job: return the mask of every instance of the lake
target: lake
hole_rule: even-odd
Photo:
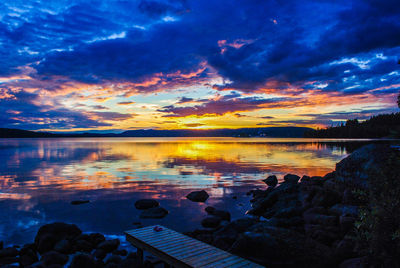
[[[283,139],[257,138],[56,138],[52,139],[0,139],[0,240],[4,240],[6,244],[31,242],[41,224],[57,221],[62,221],[77,224],[83,231],[100,232],[110,235],[122,235],[123,231],[134,227],[133,223],[139,221],[143,224],[161,224],[179,231],[188,231],[200,227],[200,222],[206,215],[204,208],[209,205],[230,211],[233,218],[241,217],[250,206],[250,197],[245,195],[250,189],[267,187],[261,180],[272,174],[276,174],[280,180],[284,174],[291,173],[300,175],[322,176],[334,169],[336,163],[342,159],[353,149],[371,141],[351,140]],[[170,212],[164,219],[144,220],[139,218],[139,212],[134,206],[135,201],[144,198],[155,198]],[[204,203],[196,203],[188,200],[184,197],[191,191],[205,189],[211,197]],[[85,198],[91,203],[74,206],[69,202]]]

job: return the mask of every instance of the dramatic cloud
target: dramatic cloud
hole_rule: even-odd
[[[169,114],[163,116],[165,117],[184,117],[193,115],[198,116],[205,116],[222,115],[228,113],[232,113],[238,111],[251,111],[269,107],[274,106],[278,103],[283,100],[278,98],[266,99],[255,97],[249,97],[239,98],[237,93],[232,93],[231,95],[219,96],[213,99],[206,101],[202,104],[193,106],[179,107],[172,105],[166,106],[157,111]]]
[[[301,125],[329,124],[330,120],[341,120],[354,111],[363,118],[373,110],[394,110],[395,96],[400,89],[400,73],[398,61],[400,53],[400,6],[397,0],[365,0],[313,1],[309,0],[269,1],[245,0],[233,1],[151,0],[131,1],[69,0],[51,1],[35,0],[17,1],[5,0],[0,3],[0,98],[1,106],[0,126],[40,129],[96,128],[117,128],[124,122],[134,117],[145,127],[153,127],[165,121],[166,117],[207,116],[222,116],[229,114],[244,122],[253,118],[264,119],[266,124],[279,119],[279,115],[289,114],[288,109],[296,109],[307,118],[296,121]],[[263,109],[281,109],[279,113],[268,113],[255,114]],[[314,114],[322,110],[326,117],[321,118]],[[224,95],[233,90],[238,96]],[[319,105],[315,111],[310,110],[313,105]],[[361,102],[350,101],[352,97]],[[344,110],[344,114],[334,114]],[[127,122],[124,127],[131,127]]]

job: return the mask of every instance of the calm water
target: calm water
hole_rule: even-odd
[[[242,216],[249,207],[249,198],[245,192],[256,187],[266,188],[260,180],[271,174],[277,174],[279,179],[286,173],[314,175],[323,175],[333,170],[336,163],[346,156],[349,150],[362,143],[358,141],[348,142],[337,140],[322,143],[317,140],[299,139],[187,138],[84,138],[77,139],[0,139],[0,239],[8,243],[20,243],[32,241],[38,227],[47,222],[60,221],[75,223],[84,231],[96,231],[111,235],[122,235],[122,231],[133,228],[132,223],[139,221],[144,224],[157,223],[165,225],[179,231],[193,230],[206,215],[204,208],[209,205],[230,211],[233,218]],[[171,211],[168,216],[160,220],[142,220],[138,217],[139,211],[135,209],[134,202],[142,198],[154,198],[159,200],[161,205]],[[184,198],[190,191],[204,189],[211,195],[206,203],[195,203]],[[70,200],[89,199],[90,203],[77,206],[70,205]]]

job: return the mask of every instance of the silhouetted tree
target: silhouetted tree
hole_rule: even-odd
[[[397,98],[397,103],[399,108],[400,108],[400,92]]]

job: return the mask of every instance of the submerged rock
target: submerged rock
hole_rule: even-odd
[[[206,218],[201,221],[201,225],[206,228],[215,228],[219,226],[221,222],[221,218],[212,216]]]
[[[186,196],[187,198],[188,199],[195,202],[205,202],[209,197],[209,196],[207,192],[203,190],[199,191],[194,191],[190,193]]]
[[[78,205],[87,203],[91,202],[88,200],[75,200],[70,202],[72,203],[70,204],[74,205]]]
[[[146,209],[154,208],[159,206],[159,202],[153,199],[142,199],[135,202],[135,206],[136,208],[141,210]]]
[[[89,268],[93,268],[97,267],[97,263],[93,257],[93,256],[84,253],[80,253],[74,256],[70,265],[70,268],[83,268],[81,267]]]
[[[155,208],[146,209],[148,210],[143,210],[140,215],[140,218],[164,218],[169,213],[168,210],[165,209],[161,207],[153,207]]]
[[[48,224],[41,226],[35,238],[35,243],[37,247],[38,252],[42,254],[53,249],[56,244],[60,241],[64,239],[72,239],[80,235],[82,232],[76,225],[58,222],[54,223]]]
[[[111,240],[107,240],[103,242],[100,243],[97,247],[97,249],[99,249],[103,250],[107,252],[111,252],[117,249],[120,243],[119,239],[113,239]]]
[[[49,251],[42,255],[42,257],[40,261],[46,265],[47,266],[58,264],[59,265],[63,265],[67,263],[69,258],[68,257],[67,255],[54,251]]]
[[[205,208],[205,210],[207,213],[216,217],[218,217],[222,220],[226,221],[230,221],[231,219],[231,215],[228,211],[220,210],[217,209],[213,207],[209,206]]]

